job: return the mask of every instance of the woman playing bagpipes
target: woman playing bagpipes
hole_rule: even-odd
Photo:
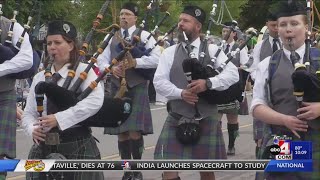
[[[5,2],[6,1],[0,0],[0,30],[2,30],[0,37],[0,140],[0,160],[4,158],[15,158],[16,156],[16,94],[14,89],[16,80],[15,78],[9,77],[11,74],[20,72],[30,68],[32,65],[33,59],[32,48],[30,43],[28,34],[25,34],[25,41],[21,45],[21,50],[17,54],[13,54],[10,48],[4,44],[7,39],[8,41],[8,33],[10,30],[11,21],[3,16],[1,9]],[[23,27],[19,23],[15,23],[12,29],[12,35],[11,44],[16,44],[19,38],[23,31]],[[0,179],[5,177],[5,173],[0,173]]]
[[[277,136],[290,138],[294,141],[312,141],[312,152],[313,168],[312,172],[287,172],[265,173],[265,179],[279,180],[286,179],[319,179],[320,175],[320,146],[319,139],[320,133],[319,114],[320,116],[319,104],[320,100],[319,95],[319,77],[312,78],[316,71],[319,71],[319,60],[320,54],[318,49],[310,48],[310,42],[307,37],[310,26],[308,26],[309,18],[307,9],[305,5],[299,1],[281,1],[272,8],[272,9],[277,18],[279,36],[283,45],[283,49],[276,51],[272,56],[265,59],[258,65],[253,92],[253,98],[251,106],[251,110],[254,117],[266,123],[265,131],[263,136],[260,157],[265,159],[273,158],[268,147],[273,146],[274,136]],[[291,150],[283,146],[281,151]],[[303,75],[308,73],[308,76]]]
[[[78,123],[83,121],[97,113],[103,104],[104,94],[103,89],[99,82],[97,86],[87,97],[80,101],[74,106],[62,111],[58,112],[54,104],[48,99],[42,95],[42,102],[38,89],[39,82],[44,81],[62,86],[68,75],[68,71],[76,65],[78,60],[77,35],[76,28],[70,22],[62,21],[53,21],[48,24],[47,38],[46,36],[47,46],[47,50],[50,57],[46,66],[46,70],[42,71],[35,75],[30,90],[25,111],[23,115],[23,126],[28,135],[32,136],[34,143],[29,154],[28,159],[101,159],[99,150],[89,127],[78,125]],[[95,180],[104,179],[102,172],[60,172],[58,173],[27,173],[27,179],[70,179],[79,180],[77,179]],[[88,87],[91,81],[94,81],[97,77],[91,68],[86,78],[80,87],[81,91]],[[88,65],[80,63],[76,69],[74,78],[71,83],[71,86],[80,74]]]

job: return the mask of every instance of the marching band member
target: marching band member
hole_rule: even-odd
[[[265,59],[267,57],[271,56],[275,51],[280,49],[282,48],[280,40],[278,36],[278,29],[277,20],[276,16],[275,16],[270,13],[268,13],[266,25],[268,29],[269,33],[268,37],[262,41],[258,42],[254,48],[252,54],[253,59],[253,63],[251,67],[250,68],[251,73],[250,75],[253,81],[255,79],[256,69],[258,65],[258,63]],[[256,157],[258,157],[258,153],[261,146],[262,139],[263,135],[263,131],[264,123],[261,121],[257,119],[253,119],[253,137],[256,143]]]
[[[297,58],[298,63],[303,63],[306,50],[306,46],[305,41],[308,28],[306,12],[306,8],[298,1],[281,1],[272,9],[276,10],[278,30],[279,36],[283,45],[283,49],[277,51],[270,57],[266,58],[258,65],[253,92],[253,98],[251,106],[251,110],[254,117],[265,122],[269,133],[264,133],[261,150],[266,152],[266,146],[269,146],[268,141],[272,139],[272,135],[291,137],[294,142],[303,136],[303,140],[312,142],[313,172],[289,172],[265,173],[265,178],[274,180],[279,179],[319,179],[320,175],[320,166],[319,162],[320,154],[320,146],[319,139],[320,133],[319,129],[315,128],[308,124],[312,121],[317,121],[313,119],[319,116],[319,111],[311,116],[311,114],[320,102],[312,103],[304,103],[304,107],[298,109],[298,102],[293,94],[294,90],[293,82],[291,76],[294,72],[293,64],[297,62],[290,62]],[[274,66],[270,63],[278,62],[278,65]]]
[[[132,106],[132,112],[126,122],[119,127],[115,128],[105,128],[104,134],[118,135],[118,147],[120,155],[122,159],[141,159],[144,148],[144,143],[142,135],[153,134],[152,120],[148,95],[148,81],[135,71],[138,69],[143,71],[143,69],[156,68],[157,66],[160,54],[160,49],[158,46],[152,50],[149,56],[144,55],[141,57],[135,56],[139,50],[134,48],[131,52],[133,57],[131,67],[125,70],[125,77],[129,91],[128,92],[133,101]],[[121,29],[119,32],[122,38],[131,40],[135,35],[139,35],[139,28],[136,27],[136,23],[138,18],[138,8],[136,4],[130,2],[123,5],[120,12],[120,23]],[[111,43],[107,46],[102,54],[98,58],[98,64],[101,70],[109,66],[111,60],[119,54],[118,47],[120,40],[116,38],[117,35],[112,38]],[[122,73],[124,66],[120,63],[112,68],[113,75],[111,78],[111,92],[114,96],[119,88],[119,77],[123,77]],[[142,172],[125,172],[122,179],[127,180],[133,178],[138,180],[142,179]],[[151,48],[156,42],[152,36],[147,42],[145,46],[146,49]],[[142,43],[146,40],[150,33],[146,31],[142,30],[140,36]]]
[[[223,110],[219,110],[220,120],[222,120],[223,113],[224,114],[226,114],[227,120],[228,121],[227,125],[229,140],[227,155],[235,155],[235,140],[239,133],[238,130],[239,130],[238,115],[238,108],[235,104],[234,108],[230,109]],[[235,29],[231,30],[231,29],[227,27],[223,27],[222,30],[222,38],[225,39],[227,38],[226,36],[230,33],[225,45],[224,46],[224,53],[226,54],[230,53],[230,57],[233,50],[234,52],[238,46],[239,48],[239,44],[234,41],[235,37],[237,37],[237,33],[240,33],[235,30]],[[242,81],[246,81],[246,79],[242,79],[242,71],[241,66],[246,64],[249,59],[248,55],[247,48],[243,48],[240,52],[241,53],[237,53],[231,61],[239,70],[240,77]],[[227,22],[223,24],[226,26],[231,26],[233,22]]]
[[[155,159],[226,159],[226,153],[221,126],[218,119],[217,105],[207,104],[203,99],[198,97],[197,94],[208,89],[224,90],[239,80],[238,70],[232,63],[228,63],[226,69],[220,74],[214,77],[207,79],[201,79],[195,80],[187,86],[188,83],[182,69],[182,61],[188,57],[185,46],[192,46],[196,57],[198,57],[201,44],[200,36],[201,30],[206,18],[205,12],[200,8],[196,6],[186,6],[180,15],[178,23],[180,43],[167,48],[163,52],[160,58],[158,67],[155,74],[154,81],[155,88],[158,93],[168,98],[168,107],[170,107],[169,113],[158,140],[154,154]],[[198,142],[191,142],[187,145],[181,143],[176,136],[176,130],[180,120],[185,119],[191,120],[195,113],[195,103],[197,103],[200,112],[203,118],[199,123],[201,130],[201,135]],[[214,55],[218,49],[217,45],[209,44],[204,65],[210,62],[210,57],[214,57]],[[178,172],[164,172],[163,179],[168,180],[179,180]],[[224,53],[220,53],[215,64],[215,68],[219,67],[227,58]],[[214,179],[214,172],[200,172],[202,180]],[[186,44],[183,38],[183,32],[185,32],[191,44]],[[201,107],[208,107],[203,109]]]
[[[6,52],[8,52],[8,47],[4,46],[5,41],[7,38],[8,32],[10,27],[11,21],[3,16],[0,16],[0,27],[2,31],[0,39],[1,41],[0,49],[1,49],[0,59],[4,61],[4,62],[0,64],[0,138],[1,136],[0,145],[0,160],[6,158],[16,158],[16,100],[15,85],[16,79],[8,77],[7,75],[23,71],[31,68],[33,61],[33,57],[32,48],[30,43],[28,34],[24,35],[26,40],[22,43],[20,52],[11,59],[2,59],[7,57]],[[12,43],[16,44],[19,38],[23,31],[23,27],[19,23],[15,23],[13,30]],[[0,173],[0,179],[5,177],[5,173]],[[6,1],[0,0],[0,4],[4,5]]]
[[[77,124],[98,112],[102,105],[104,95],[102,86],[99,84],[86,98],[79,102],[74,106],[63,111],[57,112],[55,106],[45,97],[43,101],[43,116],[39,116],[37,109],[38,104],[36,101],[36,85],[41,81],[45,81],[46,78],[43,70],[34,76],[30,90],[22,122],[25,130],[28,135],[32,136],[34,143],[27,158],[32,159],[50,159],[57,158],[52,155],[57,154],[68,159],[101,159],[100,153],[94,138],[91,133],[91,129]],[[48,54],[53,58],[51,70],[52,76],[52,83],[57,83],[58,86],[62,86],[68,74],[69,69],[73,67],[78,59],[78,51],[76,38],[77,34],[76,28],[70,22],[62,21],[53,21],[48,24],[47,38],[46,36]],[[64,172],[60,173],[27,173],[27,179],[64,179],[92,179],[96,180],[105,179],[102,172]],[[80,87],[82,91],[93,81],[98,78],[91,68],[87,78]],[[80,63],[75,73],[75,77],[71,83],[71,86],[80,74],[86,68],[86,64]]]

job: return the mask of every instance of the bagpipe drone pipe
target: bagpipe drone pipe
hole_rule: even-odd
[[[234,58],[233,56],[229,56],[229,58],[216,69],[213,69],[214,65],[215,62],[221,50],[221,48],[219,48],[215,55],[211,60],[209,64],[205,66],[201,64],[199,60],[190,58],[184,60],[182,64],[184,70],[187,69],[191,69],[192,73],[192,80],[201,79],[207,79],[215,76],[221,73],[229,62]],[[232,85],[227,89],[222,91],[212,90],[207,90],[198,94],[200,98],[201,97],[202,97],[207,100],[208,103],[213,104],[226,104],[234,101],[237,100],[240,102],[242,102],[244,98],[242,94],[244,87],[241,81],[238,81],[238,82]],[[235,54],[240,52],[246,45],[249,40],[254,36],[256,36],[256,32],[252,29],[249,36],[246,41],[239,46],[236,50]]]
[[[6,25],[0,29],[1,33],[2,32],[8,28],[8,32],[5,39],[6,39],[4,43],[2,45],[0,42],[0,64],[8,60],[10,60],[18,54],[20,50],[22,43],[23,43],[25,34],[30,30],[30,25],[32,18],[32,14],[34,13],[35,9],[33,9],[28,18],[28,22],[24,25],[24,29],[17,42],[15,46],[12,41],[13,33],[14,26],[16,22],[16,16],[18,15],[18,11],[15,10],[13,13],[13,17],[10,21],[6,19],[3,17],[1,17],[5,23],[2,24]],[[29,78],[33,76],[37,73],[38,68],[40,64],[40,58],[38,54],[34,49],[33,51],[33,62],[32,67],[26,70],[16,73],[9,74],[8,77],[10,77],[16,79],[22,79]],[[2,6],[0,6],[0,15],[2,15],[2,11],[1,10]]]
[[[133,58],[140,58],[143,56],[149,56],[151,52],[160,42],[160,41],[156,43],[151,47],[147,49],[145,47],[151,37],[155,34],[158,29],[163,23],[170,15],[170,13],[168,12],[166,12],[164,17],[159,21],[151,32],[146,39],[142,42],[137,43],[136,46],[131,49],[130,52]],[[136,72],[147,80],[153,80],[154,74],[156,70],[156,68],[145,69],[135,68],[134,71]],[[147,16],[146,16],[145,16],[141,24],[140,25],[139,31],[137,32],[137,36],[141,37],[141,32],[142,32],[145,26]],[[116,51],[119,52],[123,49],[123,43],[119,43],[116,47]],[[152,10],[150,8],[152,5],[153,1],[152,0],[148,6],[148,11]],[[167,35],[171,33],[174,29],[171,29],[168,34],[166,33]],[[146,15],[148,14],[148,12],[147,11]]]
[[[86,78],[88,73],[92,67],[94,62],[96,62],[96,58],[102,53],[112,37],[116,31],[121,28],[117,25],[113,25],[109,27],[112,29],[107,38],[103,41],[102,45],[98,48],[97,52],[91,57],[91,62],[85,70],[80,74],[80,78],[76,80],[72,87],[68,90],[70,84],[72,80],[75,76],[75,72],[78,67],[75,67],[69,71],[67,78],[62,87],[58,86],[52,82],[50,63],[45,71],[46,82],[40,82],[36,85],[35,90],[36,96],[41,94],[45,94],[48,99],[55,105],[58,111],[62,111],[67,109],[75,105],[80,101],[87,97],[108,72],[110,73],[112,66],[117,63],[124,57],[128,50],[127,48],[122,51],[117,57],[112,60],[112,64],[106,68],[104,72],[100,74],[98,78],[90,84],[91,85],[80,94],[78,90],[81,84]],[[116,127],[122,124],[129,116],[132,110],[132,102],[130,98],[114,98],[104,97],[104,101],[102,106],[100,110],[93,116],[83,121],[79,124],[83,126],[96,127]],[[94,21],[93,26],[87,36],[82,48],[79,52],[78,64],[80,63],[81,59],[85,56],[88,44],[92,41],[93,33],[98,25],[99,25],[110,1],[106,1],[103,5],[99,13]]]

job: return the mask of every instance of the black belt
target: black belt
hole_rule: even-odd
[[[183,117],[183,116],[174,112],[169,112],[169,115],[173,117],[174,119],[179,120]]]
[[[56,129],[51,130],[50,132],[55,132],[59,134],[59,138],[61,143],[71,142],[76,140],[79,139],[83,139],[91,137],[92,130],[88,127],[78,126],[80,127],[77,127],[69,128],[63,131]]]
[[[76,127],[67,129],[59,132],[60,137],[60,141],[64,143],[74,141],[78,139],[83,139],[91,137],[91,133],[92,133],[91,129],[89,127],[85,127],[81,126],[80,127]]]

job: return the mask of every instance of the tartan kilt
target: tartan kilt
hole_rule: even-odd
[[[153,130],[152,119],[149,101],[148,92],[148,83],[142,83],[130,89],[129,88],[129,93],[132,98],[132,111],[130,115],[126,121],[120,126],[115,128],[104,128],[104,134],[117,135],[121,133],[122,133],[130,131],[136,131],[141,132],[142,135],[153,134]],[[113,96],[116,94],[117,88],[112,82],[111,84],[111,91]]]
[[[15,158],[16,156],[16,94],[14,90],[10,91],[4,92],[0,92],[0,156],[5,156],[9,158]]]
[[[218,105],[218,113],[223,114],[230,114],[237,115],[239,110],[240,106],[239,102],[236,99],[236,101],[226,104],[224,104]]]
[[[98,148],[93,136],[92,136],[88,138],[76,138],[75,141],[70,142],[62,143],[56,146],[57,151],[54,153],[60,153],[68,159],[102,159]],[[43,173],[45,172],[40,173],[30,172],[26,173],[26,180],[48,180],[46,176],[48,175],[50,180],[55,179],[59,180],[62,174],[66,180],[103,180],[104,178],[103,172],[84,172],[78,171],[80,172],[51,172]],[[40,145],[34,144],[31,148],[30,153],[29,151],[28,159],[45,159],[46,156],[51,153],[54,146]]]
[[[264,177],[268,180],[319,180],[320,178],[320,140],[319,142],[320,136],[320,131],[315,130],[309,128],[307,133],[305,133],[305,141],[311,141],[312,143],[312,151],[313,167],[313,171],[311,172],[288,172],[284,173],[280,172],[272,173],[264,173]],[[261,151],[259,153],[260,159],[262,156],[262,154],[265,149],[267,145],[267,143],[266,143],[270,138],[271,132],[269,128],[270,126],[266,125],[264,129],[264,134]],[[301,141],[301,140],[295,137],[293,137],[293,141],[298,140],[296,141]],[[301,134],[301,132],[299,133],[300,132],[297,133]]]
[[[227,159],[225,145],[224,141],[220,122],[216,116],[211,116],[201,120],[200,125],[202,133],[200,139],[198,143],[194,145],[189,145],[185,146],[178,141],[175,134],[176,132],[176,127],[179,121],[169,115],[168,116],[164,125],[161,133],[158,139],[154,154],[155,159]]]

